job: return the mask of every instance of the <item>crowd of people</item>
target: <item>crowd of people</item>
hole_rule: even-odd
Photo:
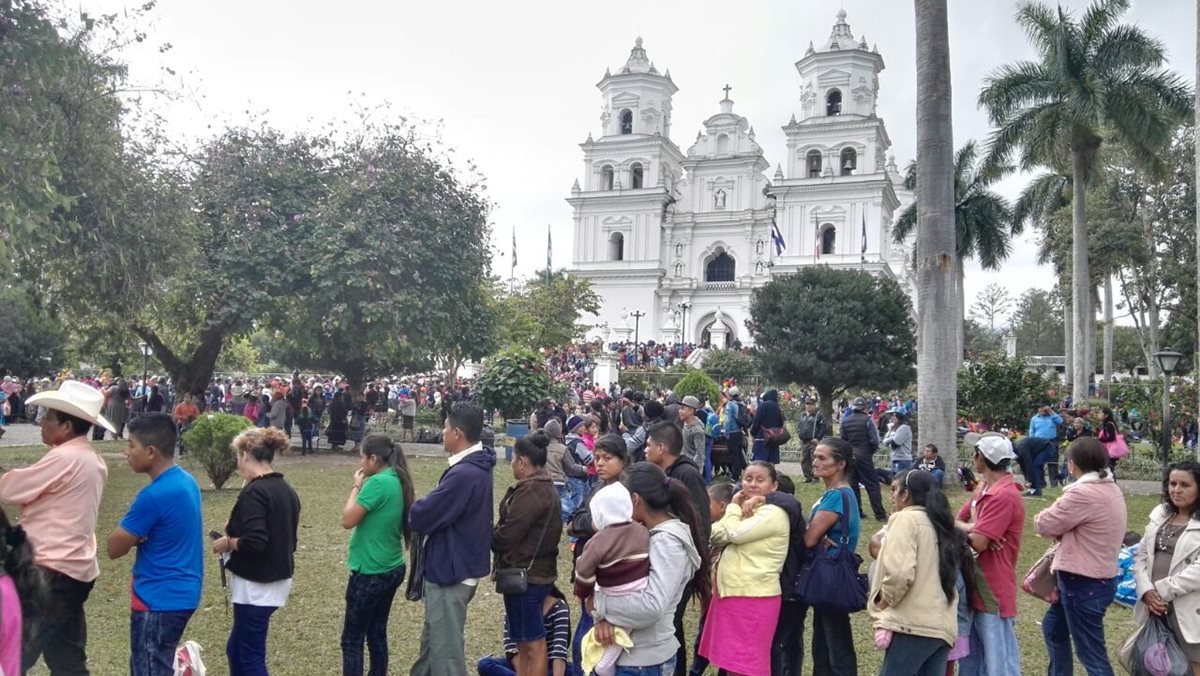
[[[731,674],[800,674],[807,658],[816,674],[860,673],[850,615],[866,611],[885,674],[1021,674],[1016,626],[1018,589],[1039,572],[1049,580],[1037,594],[1049,603],[1040,624],[1052,674],[1071,674],[1077,661],[1090,675],[1112,673],[1102,621],[1116,589],[1117,555],[1128,533],[1125,503],[1115,482],[1107,410],[1096,435],[1075,421],[1068,427],[1063,495],[1033,517],[1037,534],[1054,542],[1043,571],[1017,571],[1028,501],[1012,470],[1051,445],[1065,421],[1051,409],[1035,412],[1026,439],[1016,445],[1002,432],[965,435],[974,494],[954,513],[941,488],[947,469],[935,447],[913,448],[912,407],[857,398],[844,404],[835,430],[808,397],[798,418],[788,421],[773,389],[746,398],[732,385],[713,403],[694,396],[594,393],[587,403],[543,401],[512,448],[511,485],[497,503],[493,491],[497,459],[487,413],[462,394],[446,408],[442,439],[449,465],[433,490],[418,497],[401,445],[384,434],[365,435],[340,521],[349,534],[342,646],[343,674],[388,674],[388,617],[399,590],[426,610],[414,675],[466,674],[465,625],[478,585],[493,585],[504,600],[504,649],[473,664],[479,674],[701,675],[709,667]],[[130,584],[130,673],[168,674],[203,585],[205,548],[221,556],[234,611],[225,652],[231,674],[266,674],[270,619],[292,593],[301,499],[271,464],[291,443],[280,425],[247,428],[233,442],[243,487],[223,529],[205,534],[198,483],[175,460],[179,425],[165,410],[144,410],[119,428],[107,415],[112,401],[94,385],[69,379],[22,401],[37,413],[48,452],[36,463],[0,474],[0,502],[21,507],[19,526],[0,516],[6,576],[0,577],[0,670],[21,674],[42,659],[53,673],[86,673],[87,628],[84,607],[98,577],[96,530],[108,468],[91,447],[94,428],[125,436],[127,464],[149,480],[104,543],[109,558],[135,555]],[[1200,537],[1200,463],[1174,464],[1133,563],[1139,624],[1161,622],[1200,674],[1200,576],[1194,554]],[[820,484],[821,496],[806,511],[796,498],[794,482],[776,468],[790,421],[803,450],[802,481]],[[856,552],[864,533],[861,489],[881,527],[868,540],[869,572],[864,581]],[[570,540],[572,580],[559,580],[561,540]],[[688,607],[699,609],[700,626],[690,635],[683,622]],[[875,452],[886,447],[890,465],[876,467]],[[268,397],[285,402],[289,391],[274,387]]]

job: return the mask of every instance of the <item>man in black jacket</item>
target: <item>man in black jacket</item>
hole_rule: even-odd
[[[781,473],[778,478],[778,490],[767,496],[766,502],[779,507],[787,513],[789,521],[789,548],[780,576],[782,598],[779,619],[771,650],[771,672],[773,676],[801,676],[804,653],[803,642],[804,630],[808,608],[795,594],[795,578],[805,559],[804,533],[806,529],[803,507],[794,496],[795,487],[791,479]]]
[[[646,459],[664,470],[668,477],[679,481],[687,488],[699,518],[699,529],[705,538],[705,542],[695,543],[699,551],[706,551],[708,547],[707,535],[711,532],[711,518],[707,489],[700,469],[692,459],[682,455],[683,439],[679,429],[673,422],[665,421],[649,427],[646,445]],[[674,622],[676,638],[679,644],[674,672],[676,676],[684,676],[687,672],[687,647],[693,642],[685,641],[683,620],[688,600],[692,595],[691,583],[689,583],[675,611]]]
[[[871,418],[865,412],[866,400],[858,396],[851,405],[852,411],[841,425],[841,438],[851,444],[854,454],[854,474],[852,482],[861,515],[862,508],[860,484],[866,489],[876,520],[882,522],[887,521],[887,513],[882,503],[879,478],[874,463],[874,454],[880,442],[878,430]]]
[[[818,410],[816,400],[810,397],[804,400],[804,411],[799,418],[796,426],[798,439],[801,443],[802,451],[801,467],[805,483],[812,483],[816,481],[812,471],[812,455],[817,442],[829,433],[828,423],[822,413]]]

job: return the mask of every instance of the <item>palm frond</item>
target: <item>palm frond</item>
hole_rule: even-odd
[[[917,204],[915,200],[904,208],[893,225],[892,230],[893,241],[897,243],[901,243],[911,235],[915,231],[917,224]]]
[[[1084,44],[1090,48],[1112,31],[1113,25],[1129,8],[1129,0],[1096,0],[1086,9],[1081,18],[1080,23]]]
[[[1058,21],[1053,11],[1047,6],[1039,2],[1026,1],[1018,4],[1015,18],[1017,23],[1025,30],[1027,36],[1043,55],[1048,54],[1055,48],[1056,36]]]
[[[906,166],[903,184],[906,189],[911,191],[915,191],[917,186],[917,165],[915,160],[911,160]]]
[[[1071,197],[1069,191],[1071,184],[1071,178],[1063,173],[1045,172],[1036,176],[1021,192],[1012,209],[1012,222],[1014,227],[1028,223],[1037,227],[1043,226],[1051,214],[1068,205]]]
[[[1092,59],[1092,70],[1102,76],[1113,76],[1132,68],[1158,68],[1163,64],[1166,55],[1164,45],[1158,40],[1150,36],[1136,26],[1121,25],[1114,28],[1096,45]]]
[[[998,68],[984,79],[984,85],[978,97],[978,105],[986,109],[992,124],[1000,125],[1018,109],[1052,102],[1063,98],[1064,93],[1057,80],[1039,62],[1019,61]]]
[[[1036,108],[1028,108],[1020,111],[1005,120],[1003,125],[994,130],[989,139],[987,150],[983,159],[985,171],[993,167],[997,167],[1009,164],[1012,155],[1020,148],[1042,132],[1037,126],[1037,121],[1042,109]]]

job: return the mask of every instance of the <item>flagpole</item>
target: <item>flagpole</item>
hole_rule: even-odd
[[[517,263],[517,251],[515,231],[515,224],[512,229],[512,250],[510,270],[510,295],[513,295],[515,290],[515,267]]]
[[[547,255],[546,280],[548,285],[550,281],[552,272],[552,248],[551,229],[551,225],[547,224]]]

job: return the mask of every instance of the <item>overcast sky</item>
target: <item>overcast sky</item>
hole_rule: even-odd
[[[554,231],[555,266],[570,265],[572,211],[564,200],[583,167],[579,142],[599,130],[600,96],[595,86],[607,67],[620,67],[638,35],[660,72],[668,69],[680,90],[674,97],[673,140],[685,151],[706,118],[716,113],[724,84],[731,84],[736,113],[748,117],[772,167],[785,160],[782,127],[799,108],[796,63],[810,43],[827,40],[838,9],[844,6],[854,35],[878,46],[886,67],[880,77],[879,114],[885,121],[901,168],[915,155],[915,45],[911,0],[753,0],[743,3],[690,0],[590,3],[555,0],[446,0],[431,2],[272,0],[158,0],[147,46],[128,55],[134,80],[152,81],[165,63],[175,69],[201,97],[168,113],[182,136],[201,134],[212,120],[240,122],[248,111],[263,112],[270,123],[285,129],[315,128],[323,121],[346,116],[352,101],[388,102],[414,117],[443,121],[442,136],[460,158],[472,158],[488,180],[488,194],[494,202],[494,271],[507,276],[510,237],[514,227],[519,244],[518,277],[543,265],[547,225]],[[1007,0],[953,0],[949,2],[955,147],[970,138],[986,140],[989,124],[975,102],[983,77],[998,65],[1034,55],[1012,18],[1016,4]],[[1191,82],[1195,67],[1195,6],[1191,0],[1136,0],[1126,18],[1165,42],[1171,66]],[[985,273],[972,263],[967,270],[967,299],[989,282],[1001,282],[1016,295],[1028,287],[1051,287],[1051,270],[1036,265],[1033,238],[1024,238],[1001,273]],[[85,11],[119,11],[128,4],[119,0],[80,0]],[[1016,195],[1023,181],[1013,177],[1000,186],[1005,194]],[[1071,0],[1062,4],[1078,12],[1087,3]],[[174,46],[164,57],[155,48],[163,41]]]

